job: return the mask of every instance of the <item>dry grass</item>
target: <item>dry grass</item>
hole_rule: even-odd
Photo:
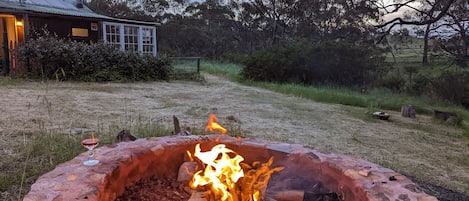
[[[40,175],[54,167],[58,163],[68,160],[84,150],[79,144],[82,135],[71,133],[72,128],[93,128],[107,143],[111,143],[119,130],[127,128],[139,136],[170,134],[166,128],[172,128],[172,115],[176,115],[180,120],[181,126],[188,126],[198,133],[202,132],[209,113],[217,114],[221,123],[233,133],[247,136],[312,146],[322,150],[353,155],[410,175],[469,194],[469,142],[463,135],[462,129],[447,126],[434,122],[429,116],[419,116],[414,120],[403,118],[396,112],[389,111],[392,115],[390,122],[375,120],[366,115],[368,109],[312,102],[308,100],[257,88],[244,86],[205,74],[206,83],[190,82],[161,82],[124,84],[120,83],[60,83],[14,82],[0,85],[1,96],[0,137],[0,200],[16,200],[28,191],[30,184]],[[67,153],[60,153],[64,146]]]

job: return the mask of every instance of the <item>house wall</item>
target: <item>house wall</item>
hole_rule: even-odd
[[[7,73],[10,71],[11,63],[12,58],[9,52],[11,52],[11,48],[15,45],[17,41],[15,21],[15,17],[14,16],[6,15],[1,15],[0,18],[0,73],[3,74]]]
[[[42,29],[42,27],[46,27],[51,33],[56,33],[59,37],[63,37],[70,38],[77,41],[83,41],[87,42],[91,41],[95,42],[99,40],[101,36],[100,26],[98,20],[93,20],[81,18],[80,19],[74,18],[65,18],[54,16],[55,17],[41,16],[33,16],[29,15],[29,20],[31,31],[38,30]],[[73,28],[74,32],[71,32]],[[72,35],[76,33],[78,35]]]

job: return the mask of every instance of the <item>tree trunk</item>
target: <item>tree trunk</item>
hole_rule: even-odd
[[[422,63],[423,65],[427,65],[429,64],[428,59],[428,51],[429,47],[428,43],[430,30],[430,24],[428,24],[425,31],[424,38],[423,56]]]

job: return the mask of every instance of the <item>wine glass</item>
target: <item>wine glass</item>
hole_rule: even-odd
[[[81,143],[84,147],[88,149],[89,153],[88,159],[82,163],[85,165],[88,166],[93,166],[99,163],[99,160],[95,159],[94,157],[94,153],[93,149],[99,145],[100,140],[94,137],[94,132],[92,132],[91,138],[87,138],[82,140]]]

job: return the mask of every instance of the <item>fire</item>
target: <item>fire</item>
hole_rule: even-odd
[[[211,193],[212,200],[229,201],[260,201],[260,198],[264,195],[270,175],[283,169],[283,167],[279,167],[270,169],[273,159],[272,157],[267,163],[254,162],[252,166],[242,163],[241,162],[245,159],[223,144],[219,144],[213,147],[211,151],[201,152],[200,144],[196,144],[194,156],[196,157],[205,164],[205,169],[195,173],[189,185],[193,188],[202,187],[200,186],[208,187]]]
[[[226,129],[216,122],[218,122],[218,121],[217,117],[213,114],[210,114],[208,124],[207,122],[206,130],[213,132],[215,129],[223,134],[225,134],[227,131],[227,129]]]
[[[92,139],[92,143],[96,142],[95,141],[94,132],[92,132],[91,135]]]

